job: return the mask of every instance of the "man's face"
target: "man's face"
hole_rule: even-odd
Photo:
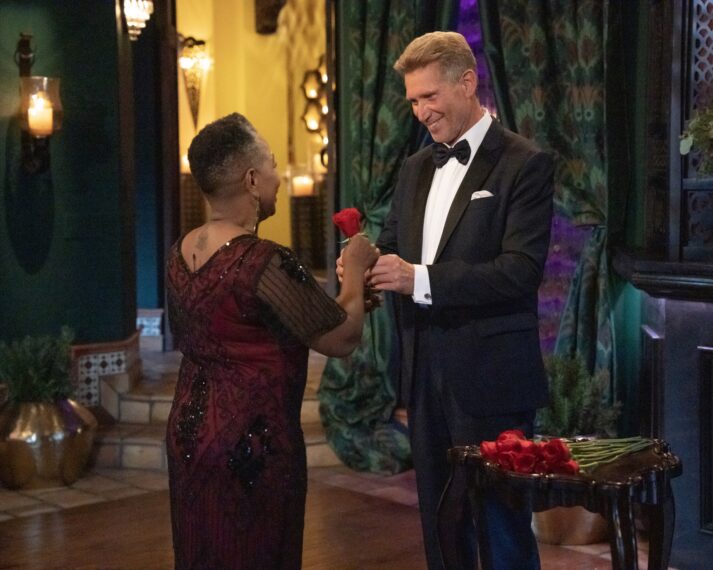
[[[429,131],[434,141],[450,144],[454,143],[470,128],[474,111],[476,79],[472,71],[465,72],[457,82],[452,82],[443,76],[438,63],[434,62],[405,74],[404,79],[407,98],[411,104],[414,115]]]

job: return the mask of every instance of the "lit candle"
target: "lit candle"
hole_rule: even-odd
[[[51,135],[53,131],[53,111],[51,103],[42,91],[31,96],[30,105],[28,109],[28,125],[30,133],[34,136],[39,137],[43,137]]]
[[[314,182],[312,177],[308,175],[302,175],[293,177],[292,182],[292,196],[312,196],[313,192]]]

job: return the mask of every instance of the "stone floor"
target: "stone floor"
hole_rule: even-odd
[[[90,504],[110,501],[168,488],[167,476],[164,472],[118,469],[95,469],[70,486],[53,487],[33,490],[12,491],[0,488],[0,521],[31,516]]]
[[[165,472],[152,472],[136,470],[96,469],[69,487],[52,488],[30,491],[12,491],[0,489],[0,523],[11,524],[11,520],[24,518],[76,507],[110,501],[166,489],[169,485]],[[412,470],[396,475],[387,477],[366,473],[357,473],[343,466],[309,468],[309,480],[377,498],[417,509],[417,500],[415,476]],[[609,546],[606,542],[581,546],[556,546],[540,544],[540,553],[543,570],[607,570],[611,568]],[[639,568],[647,568],[647,541],[639,539]]]
[[[13,520],[96,503],[100,503],[168,489],[167,473],[160,471],[125,469],[95,468],[71,486],[27,491],[12,491],[0,488],[0,522],[9,523]],[[375,497],[417,509],[416,483],[413,471],[387,477],[366,473],[357,473],[341,465],[309,468],[309,479],[320,483]],[[572,570],[603,570],[611,568],[608,543],[599,543],[594,545],[562,547],[541,545],[540,550],[543,569]],[[150,353],[142,356],[147,378],[155,378],[168,371],[176,369],[178,361],[177,353]],[[309,396],[314,397],[324,363],[324,358],[313,353],[310,358],[310,372],[307,390]],[[646,542],[641,540],[639,544],[640,553],[639,562],[641,568],[647,567]]]

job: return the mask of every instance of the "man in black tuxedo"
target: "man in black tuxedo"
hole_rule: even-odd
[[[518,428],[531,437],[536,408],[547,404],[547,383],[539,347],[537,297],[549,243],[553,192],[553,163],[551,157],[526,139],[503,128],[478,104],[476,61],[463,35],[452,32],[431,32],[412,41],[393,67],[404,77],[406,95],[418,120],[428,129],[435,143],[405,159],[396,185],[391,209],[377,243],[382,255],[367,277],[374,288],[400,293],[399,327],[401,350],[400,393],[407,409],[428,567],[432,570],[443,568],[436,527],[437,505],[449,477],[447,450],[451,447],[495,439],[502,430]],[[539,558],[528,512],[515,512],[492,496],[477,515],[477,533],[483,568],[526,570],[539,568]],[[475,564],[475,532],[465,499],[456,543],[465,568]]]

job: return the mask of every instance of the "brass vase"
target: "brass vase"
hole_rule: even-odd
[[[607,540],[607,526],[606,521],[600,514],[591,512],[579,506],[573,507],[557,507],[544,511],[533,513],[532,526],[535,535],[539,543],[557,545],[583,545],[601,542]]]
[[[0,410],[0,479],[5,487],[13,489],[21,488],[28,489],[66,485],[70,485],[78,479],[86,466],[92,447],[98,423],[90,410],[72,400],[66,399],[51,403],[5,403]]]

